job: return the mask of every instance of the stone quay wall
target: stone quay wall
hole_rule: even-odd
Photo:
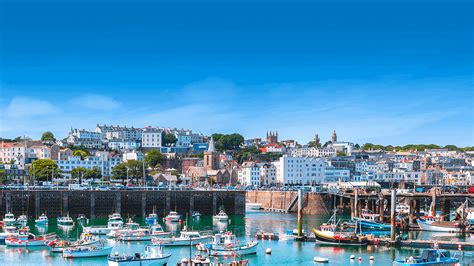
[[[247,202],[261,204],[263,208],[268,210],[286,212],[284,211],[297,212],[297,204],[295,200],[297,196],[297,191],[247,191]],[[302,204],[303,208],[303,214],[329,214],[330,210],[329,205],[330,201],[326,193],[303,193],[303,200]]]
[[[246,194],[242,191],[153,191],[149,190],[97,191],[58,190],[13,191],[3,190],[0,193],[0,218],[9,211],[16,215],[26,214],[30,217],[37,217],[42,213],[46,213],[51,219],[68,213],[72,217],[76,217],[81,213],[91,218],[106,217],[114,212],[118,212],[125,216],[145,216],[155,209],[159,216],[164,216],[172,209],[183,215],[190,214],[194,211],[198,211],[204,215],[214,215],[223,207],[229,215],[245,215]]]

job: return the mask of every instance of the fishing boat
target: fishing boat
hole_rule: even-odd
[[[199,232],[195,231],[182,231],[179,237],[163,238],[152,237],[152,241],[153,245],[174,246],[190,246],[197,243],[209,241],[212,237],[212,235],[201,235]]]
[[[38,219],[35,220],[36,225],[41,226],[47,226],[48,224],[48,216],[47,218],[46,214],[42,213],[38,218]]]
[[[422,251],[421,256],[417,257],[412,256],[401,260],[394,261],[393,264],[395,266],[450,266],[459,265],[459,259],[451,257],[450,251],[443,250],[431,249],[427,249]]]
[[[432,224],[434,222],[439,221],[439,217],[436,216],[426,215],[419,218],[419,219],[424,222],[430,224]]]
[[[219,233],[214,235],[211,243],[207,244],[203,244],[201,243],[196,246],[198,250],[202,251],[206,251],[209,255],[214,256],[233,256],[237,254],[242,255],[257,254],[258,241],[251,241],[240,243],[231,232],[227,232],[223,234]]]
[[[146,224],[151,225],[157,222],[158,222],[158,213],[157,215],[153,209],[153,213],[151,213],[147,216],[145,220],[146,220]]]
[[[338,245],[359,246],[368,245],[368,239],[360,234],[356,234],[356,232],[337,232],[339,222],[336,219],[336,210],[334,213],[328,221],[320,226],[320,230],[314,228],[312,229],[315,235],[316,241],[321,244],[332,245]],[[361,226],[356,224],[355,230],[361,230]]]
[[[7,237],[12,238],[17,237],[18,235],[18,228],[17,230],[16,226],[4,226],[3,229],[4,231],[0,233],[0,241],[4,241]]]
[[[16,237],[9,237],[5,238],[5,244],[8,246],[44,246],[46,241],[53,239],[57,236],[53,233],[44,235],[37,236],[29,232],[29,229],[24,228],[26,229],[20,228],[18,234]]]
[[[381,223],[378,222],[380,217],[380,215],[379,214],[375,214],[371,212],[368,210],[363,210],[361,216],[362,217],[354,217],[353,219],[359,227],[361,225],[361,229],[372,230],[390,230],[392,226]]]
[[[145,248],[144,253],[140,253],[119,255],[117,251],[114,255],[108,255],[108,266],[129,266],[138,265],[142,266],[155,265],[166,265],[171,255],[170,253],[163,253],[163,246],[156,246],[147,245]]]
[[[97,246],[93,245],[95,246],[81,246],[63,249],[63,257],[66,258],[77,258],[96,257],[102,257],[107,256],[110,254],[113,247],[111,246]]]
[[[174,222],[179,222],[180,220],[180,216],[177,212],[173,211],[169,211],[171,212],[164,218],[165,221]]]
[[[201,217],[201,216],[200,212],[196,211],[195,210],[192,214],[192,218],[193,218],[197,219]]]
[[[410,208],[407,204],[401,203],[397,203],[396,206],[395,211],[400,215],[404,215],[409,214],[410,210]]]
[[[218,214],[213,216],[213,219],[217,221],[224,222],[228,221],[229,219],[228,215],[226,214],[224,210],[220,210]]]
[[[459,233],[464,232],[466,229],[466,224],[461,221],[439,221],[427,222],[420,219],[417,222],[421,230],[424,231],[444,232]]]
[[[59,217],[57,219],[57,224],[60,225],[74,225],[74,222],[72,218],[68,215],[67,216]]]
[[[109,234],[113,231],[118,230],[123,228],[123,221],[120,214],[117,213],[113,213],[115,214],[109,215],[109,219],[107,225],[108,226],[94,226],[84,227],[84,232],[96,235],[105,235]]]
[[[27,225],[28,217],[25,215],[20,215],[16,221],[16,224],[22,227],[26,226]]]
[[[48,241],[45,242],[46,246],[50,247],[50,251],[54,253],[61,252],[63,252],[64,249],[82,246],[90,246],[95,245],[99,243],[99,238],[95,236],[90,234],[82,233],[80,237],[77,241],[71,243],[70,241],[56,239]]]
[[[158,238],[167,237],[169,237],[171,234],[171,232],[166,232],[159,223],[153,223],[155,224],[151,225],[150,230],[151,235]]]
[[[4,218],[3,221],[4,226],[11,226],[15,224],[16,220],[14,214],[10,213],[12,212],[7,212],[9,213],[6,213]]]

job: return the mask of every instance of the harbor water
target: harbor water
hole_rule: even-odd
[[[189,228],[195,230],[216,232],[221,231],[231,231],[241,240],[255,238],[256,233],[260,231],[280,233],[280,241],[264,240],[259,241],[258,254],[243,257],[249,260],[249,265],[319,265],[312,260],[316,256],[329,258],[329,265],[392,265],[393,260],[420,254],[420,249],[393,248],[378,246],[356,247],[335,247],[321,246],[313,242],[296,242],[290,237],[285,236],[287,231],[296,228],[296,215],[279,213],[253,212],[244,216],[230,216],[230,224],[213,222],[212,217],[204,216],[196,220],[189,219]],[[99,258],[65,259],[59,254],[50,254],[47,247],[19,248],[0,245],[0,265],[107,265],[106,257]],[[35,227],[33,221],[28,222],[33,233],[47,233],[54,232],[63,238],[75,239],[82,231],[82,227],[77,225],[68,228],[58,227],[52,218],[47,228]],[[454,234],[421,232],[411,232],[409,237],[416,239],[432,239],[473,242],[474,236],[458,236]],[[114,247],[112,253],[136,253],[143,252],[144,246],[151,242],[120,242],[108,238],[107,243]],[[175,265],[182,259],[195,255],[196,249],[188,247],[166,247],[165,252],[173,253],[168,265]],[[311,228],[326,222],[329,216],[304,216],[303,221],[303,229],[308,233]],[[173,224],[163,223],[165,228],[178,234],[186,222]],[[460,265],[474,265],[474,253],[465,253]],[[106,219],[91,220],[91,224],[100,225],[106,224]],[[271,255],[264,254],[267,247],[272,249]],[[231,261],[231,258],[223,258],[219,261]],[[350,260],[351,255],[355,256],[356,260]],[[143,220],[135,219],[143,224]],[[372,255],[374,260],[369,260]],[[361,257],[362,261],[357,260]]]

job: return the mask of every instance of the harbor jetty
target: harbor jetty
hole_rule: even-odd
[[[161,215],[165,214],[174,209],[180,213],[192,213],[196,210],[205,215],[216,215],[220,208],[224,208],[227,213],[233,215],[245,215],[245,192],[239,191],[201,190],[188,190],[184,191],[174,190],[128,190],[104,191],[86,190],[82,191],[74,190],[0,190],[0,217],[3,217],[8,210],[16,215],[26,214],[30,217],[37,217],[42,213],[47,213],[48,217],[54,218],[66,213],[73,217],[82,214],[92,218],[106,217],[113,212],[117,212],[127,216],[144,216],[154,210]]]

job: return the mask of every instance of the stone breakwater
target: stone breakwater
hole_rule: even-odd
[[[16,215],[26,214],[30,217],[37,217],[42,213],[46,213],[51,219],[68,213],[72,217],[77,217],[80,213],[92,218],[105,217],[114,212],[118,212],[125,216],[144,216],[155,209],[159,216],[164,216],[172,209],[183,215],[190,214],[194,211],[198,211],[204,215],[212,215],[217,213],[221,207],[230,215],[245,215],[246,194],[242,191],[144,191],[139,190],[127,191],[82,191],[60,190],[38,190],[36,191],[0,191],[0,217],[2,217],[9,211]]]
[[[247,191],[247,202],[256,203],[261,204],[263,209],[283,212],[297,212],[297,191]],[[313,193],[303,193],[303,214],[328,214],[330,209],[330,203],[331,201],[327,194]]]

